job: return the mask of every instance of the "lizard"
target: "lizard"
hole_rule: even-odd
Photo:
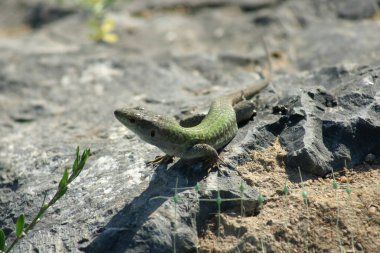
[[[186,160],[204,157],[209,159],[215,164],[219,162],[226,165],[221,158],[219,158],[218,151],[228,144],[235,136],[238,130],[238,123],[251,118],[254,112],[251,109],[251,113],[241,112],[239,105],[256,94],[269,85],[271,78],[271,65],[268,51],[264,42],[264,45],[269,67],[269,73],[268,77],[260,80],[251,86],[231,94],[219,97],[212,101],[211,105],[207,114],[199,124],[192,126],[182,126],[172,117],[161,115],[151,111],[139,107],[118,109],[114,111],[115,117],[125,126],[146,142],[155,146],[161,150],[167,155],[158,157],[149,163],[155,165],[172,161],[173,157],[178,157]]]

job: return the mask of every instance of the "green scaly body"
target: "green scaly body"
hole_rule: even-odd
[[[230,142],[234,137],[238,130],[238,123],[237,118],[243,118],[235,113],[234,105],[246,99],[250,98],[268,85],[269,80],[263,80],[244,90],[232,94],[228,96],[223,96],[216,99],[212,102],[208,113],[202,121],[198,125],[190,127],[183,127],[173,118],[157,114],[153,112],[144,110],[140,108],[128,108],[116,110],[115,115],[118,120],[142,139],[147,142],[158,147],[169,156],[174,156],[186,159],[202,157],[218,157],[217,151]]]

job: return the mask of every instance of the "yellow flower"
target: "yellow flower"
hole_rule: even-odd
[[[102,41],[111,44],[118,42],[119,38],[115,33],[112,33],[116,26],[114,21],[112,20],[105,20],[102,24],[100,28],[102,36]]]
[[[106,33],[108,34],[104,34],[102,38],[103,41],[110,44],[114,44],[114,43],[118,42],[119,38],[116,34],[110,33]]]
[[[104,20],[101,26],[101,28],[100,28],[103,33],[107,33],[111,32],[115,29],[115,25],[116,26],[114,21],[109,19],[108,20]]]

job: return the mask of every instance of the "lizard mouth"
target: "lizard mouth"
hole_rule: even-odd
[[[122,111],[120,110],[116,110],[115,109],[114,114],[117,119],[119,119],[122,113]]]
[[[114,111],[114,114],[117,120],[119,121],[125,126],[131,130],[139,135],[142,134],[146,134],[147,130],[148,129],[152,128],[152,124],[153,120],[150,119],[149,115],[145,115],[140,108],[136,109],[137,108],[121,108],[123,109],[118,109]],[[154,135],[151,137],[154,137],[155,133],[151,134],[150,132],[150,135]]]
[[[135,124],[136,123],[136,119],[125,110],[121,109],[118,109],[114,111],[114,114],[118,121],[119,121],[124,125],[128,127]]]

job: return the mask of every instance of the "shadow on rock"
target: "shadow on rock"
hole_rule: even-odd
[[[183,196],[183,192],[187,190],[189,185],[195,185],[197,181],[188,178],[180,174],[179,170],[180,162],[176,162],[168,171],[166,166],[160,166],[156,169],[155,173],[146,190],[139,196],[129,203],[116,215],[112,219],[105,227],[98,231],[100,235],[87,247],[80,250],[86,252],[153,252],[150,250],[155,249],[154,252],[168,252],[172,251],[173,245],[173,231],[177,231],[177,243],[176,248],[181,252],[191,252],[197,239],[194,219],[199,208],[195,198],[189,198],[174,207],[175,203],[172,201],[175,194],[175,188],[177,183],[177,196]],[[176,210],[176,208],[186,209],[186,212]],[[192,191],[187,191],[190,195]]]

